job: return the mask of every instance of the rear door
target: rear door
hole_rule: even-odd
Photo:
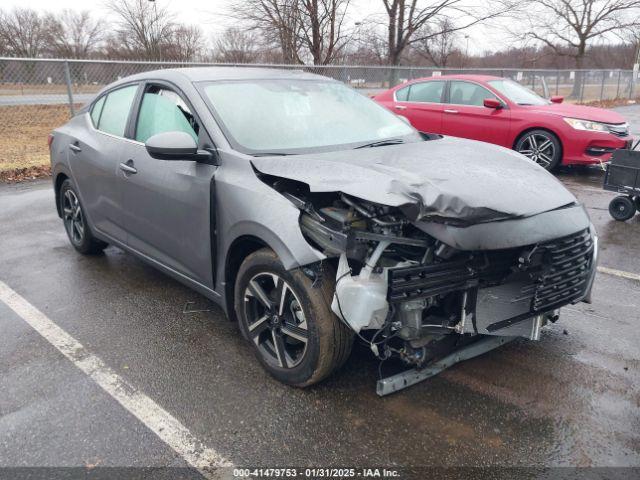
[[[404,89],[399,90],[395,92],[396,100],[394,107],[397,114],[404,116],[409,119],[412,125],[421,132],[436,133],[441,133],[442,125],[443,98],[445,90],[445,80],[431,80],[429,81],[414,83]]]
[[[442,134],[482,141],[509,147],[508,143],[510,123],[510,111],[502,101],[493,93],[483,86],[473,82],[457,80],[449,81],[447,104],[443,107],[442,124]],[[499,99],[505,107],[498,109],[484,107],[483,103],[485,98]]]
[[[124,243],[127,237],[122,227],[122,201],[118,170],[121,155],[126,144],[131,142],[124,137],[131,110],[139,84],[135,83],[114,89],[103,95],[94,102],[86,119],[86,127],[76,130],[70,140],[68,157],[71,170],[76,181],[81,200],[91,224],[96,230]]]
[[[143,142],[155,134],[171,131],[181,131],[192,135],[201,149],[209,148],[213,145],[195,112],[182,93],[172,86],[161,82],[150,82],[145,85],[134,121],[133,141],[127,144],[122,155],[123,214],[125,227],[128,233],[127,242],[130,247],[197,282],[208,287],[213,286],[211,256],[211,208],[215,208],[212,192],[212,182],[217,166],[188,160],[160,160],[150,157]]]

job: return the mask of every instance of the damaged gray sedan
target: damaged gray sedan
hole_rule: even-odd
[[[248,68],[196,68],[156,71],[125,78],[107,87],[68,123],[51,133],[50,147],[57,208],[72,245],[83,254],[98,253],[110,243],[128,251],[218,303],[238,325],[265,369],[280,381],[302,387],[321,381],[346,362],[356,336],[380,359],[398,358],[408,369],[378,381],[378,393],[384,395],[418,382],[461,360],[478,355],[520,336],[538,341],[543,325],[559,320],[559,307],[589,299],[596,267],[597,237],[584,208],[553,176],[518,153],[494,145],[418,132],[382,107],[340,83],[312,74]]]

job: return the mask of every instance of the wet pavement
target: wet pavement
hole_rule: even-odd
[[[323,384],[304,390],[287,387],[270,378],[258,365],[234,324],[203,297],[112,246],[100,257],[82,257],[71,248],[56,213],[49,181],[0,187],[0,278],[119,374],[182,422],[202,442],[239,466],[611,466],[640,466],[640,281],[601,273],[597,276],[593,303],[565,307],[561,320],[544,332],[540,342],[517,341],[481,357],[459,364],[438,376],[392,396],[380,398],[374,393],[379,363],[362,347],[356,348],[346,366]],[[67,360],[10,309],[0,301],[0,466],[185,466],[185,461]],[[613,222],[606,209],[612,194],[601,190],[602,172],[597,169],[569,169],[558,176],[586,206],[601,237],[601,266],[640,275],[640,215],[625,223]]]

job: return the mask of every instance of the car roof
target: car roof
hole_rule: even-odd
[[[421,81],[436,80],[467,80],[479,82],[487,82],[491,80],[499,80],[504,79],[503,77],[488,75],[464,74],[452,74],[448,75],[443,75],[435,77],[434,76],[428,77],[424,77],[410,80],[408,83],[412,83]]]
[[[144,72],[121,79],[124,81],[142,80],[151,78],[170,81],[175,80],[187,80],[193,82],[225,80],[272,79],[279,79],[332,80],[323,76],[307,73],[301,70],[248,67],[212,66],[206,67],[193,67],[162,69]]]

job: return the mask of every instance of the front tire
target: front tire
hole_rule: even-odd
[[[544,168],[549,171],[554,170],[560,163],[562,155],[562,150],[560,142],[556,135],[546,130],[538,129],[528,132],[520,137],[516,143],[515,150],[524,155]]]
[[[66,179],[61,185],[59,198],[60,204],[60,208],[66,232],[70,242],[77,251],[83,254],[88,255],[100,253],[108,244],[94,237],[86,220],[85,214],[76,191],[70,180]]]
[[[244,260],[237,275],[234,294],[235,310],[243,336],[249,341],[256,356],[264,368],[280,382],[299,387],[305,387],[319,382],[341,367],[350,354],[353,342],[353,333],[332,312],[330,306],[335,284],[335,272],[325,264],[321,280],[315,283],[299,269],[286,271],[274,251],[265,248],[251,254]]]

